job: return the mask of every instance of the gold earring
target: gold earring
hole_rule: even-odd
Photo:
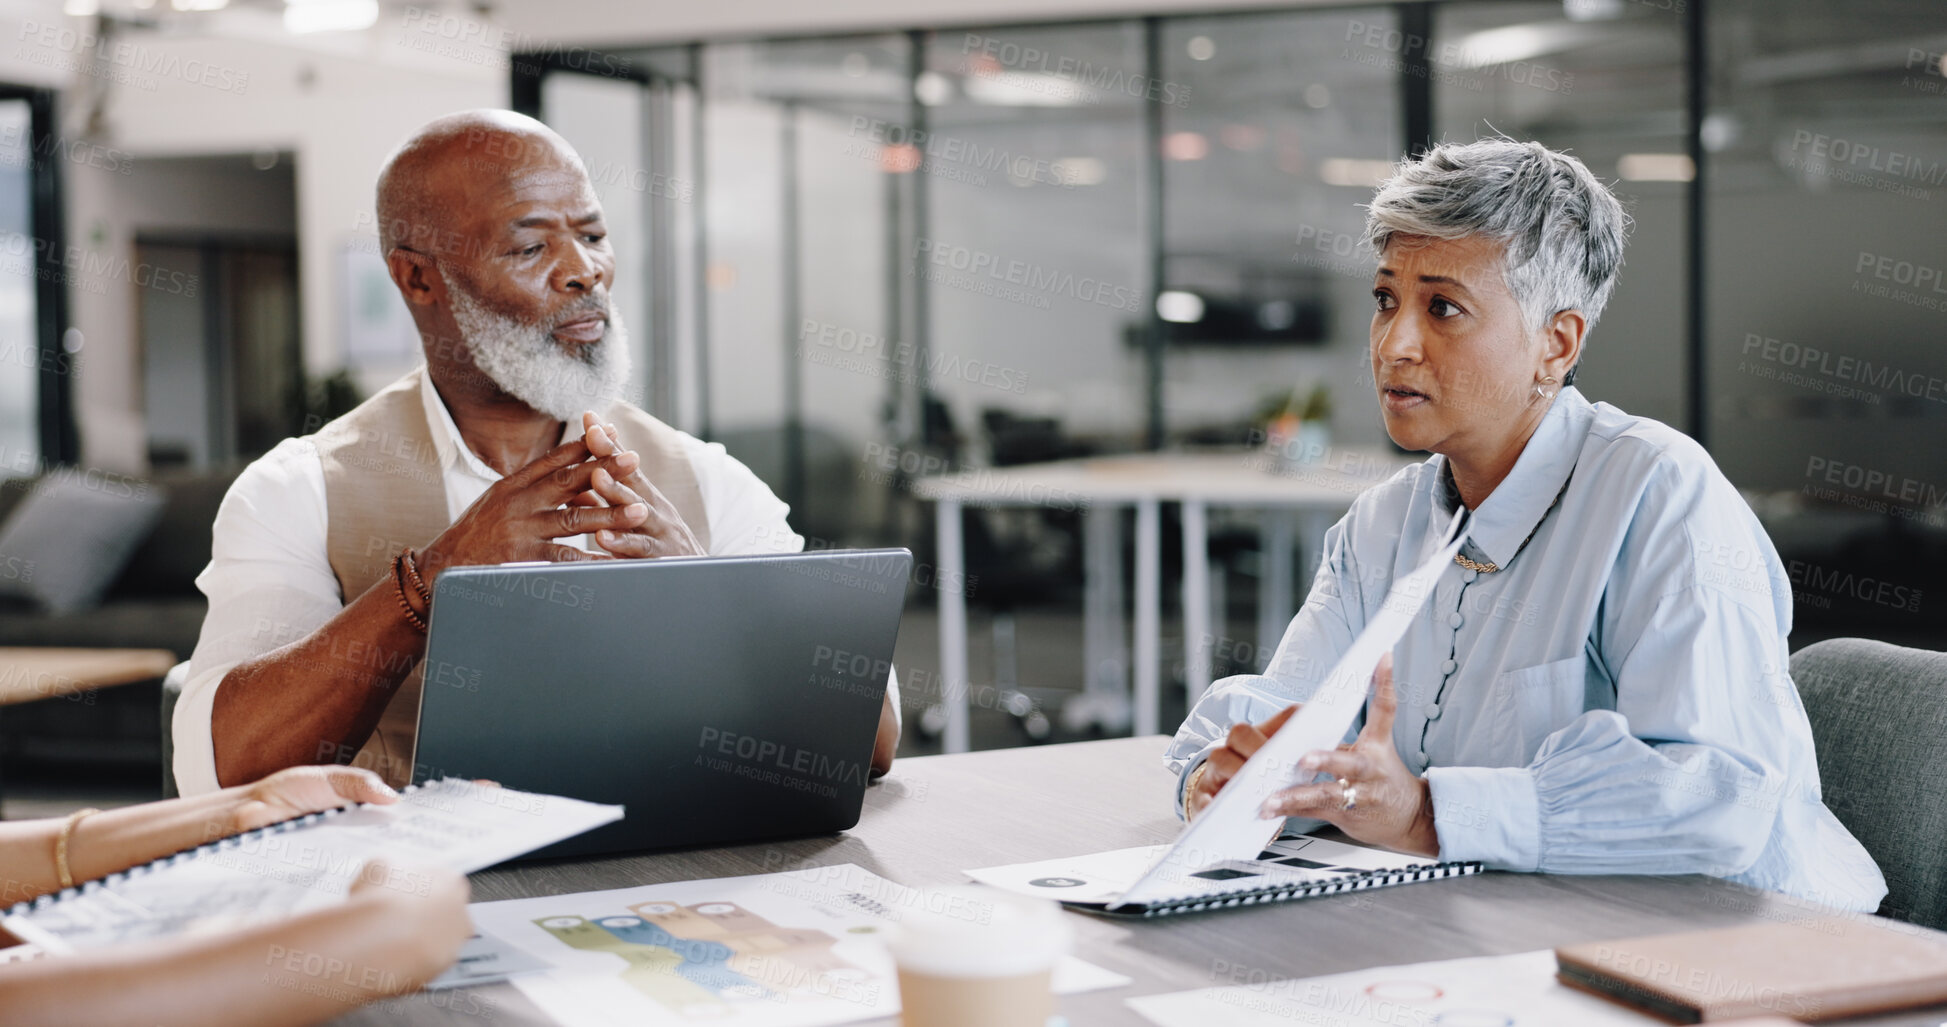
[[[1556,377],[1552,376],[1546,376],[1536,383],[1534,389],[1536,396],[1540,398],[1548,398],[1549,394],[1543,390],[1543,386],[1556,383]]]

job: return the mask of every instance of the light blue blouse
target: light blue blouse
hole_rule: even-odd
[[[1478,860],[1493,869],[1558,873],[1706,874],[1848,910],[1874,910],[1887,890],[1873,859],[1824,806],[1809,724],[1788,669],[1791,589],[1778,556],[1755,516],[1702,448],[1669,426],[1588,401],[1573,387],[1562,389],[1508,476],[1472,514],[1464,556],[1502,566],[1490,575],[1451,566],[1395,651],[1395,682],[1401,702],[1393,739],[1404,762],[1429,781],[1442,860]],[[1456,505],[1444,457],[1436,455],[1364,493],[1327,535],[1318,577],[1264,673],[1218,681],[1192,709],[1165,756],[1179,784],[1238,721],[1258,721],[1310,694],[1385,597],[1388,587],[1434,552]]]

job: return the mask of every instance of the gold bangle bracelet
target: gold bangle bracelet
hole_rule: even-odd
[[[1186,815],[1188,811],[1189,797],[1194,794],[1200,785],[1203,776],[1209,765],[1207,760],[1198,765],[1185,780],[1182,797]]]
[[[72,833],[79,822],[87,816],[101,812],[98,808],[84,808],[73,812],[66,818],[57,836],[54,850],[57,875],[62,890],[72,889],[75,885],[69,863],[69,846]]]

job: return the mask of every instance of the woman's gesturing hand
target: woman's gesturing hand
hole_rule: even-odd
[[[1300,771],[1328,773],[1330,780],[1286,788],[1266,800],[1262,812],[1265,817],[1304,817],[1326,820],[1359,841],[1417,855],[1438,856],[1439,844],[1435,829],[1429,785],[1405,766],[1393,745],[1392,730],[1398,704],[1392,680],[1392,657],[1383,656],[1374,674],[1374,688],[1366,724],[1353,744],[1309,753],[1299,761]]]

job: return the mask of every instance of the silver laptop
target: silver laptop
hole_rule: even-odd
[[[625,819],[532,854],[543,857],[726,843],[839,832],[858,822],[912,559],[904,548],[751,556],[458,567],[442,572],[435,584],[413,774],[414,783],[450,776],[496,781],[511,788],[626,806]]]

